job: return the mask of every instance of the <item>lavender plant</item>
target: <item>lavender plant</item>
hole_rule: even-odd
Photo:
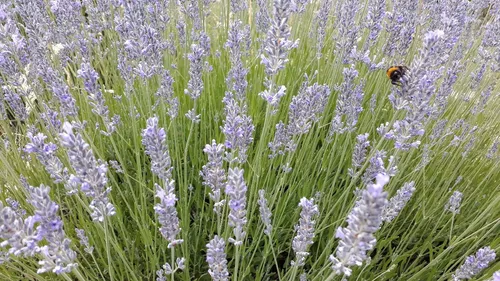
[[[0,264],[0,280],[131,280],[234,280],[307,280],[311,281],[372,280],[497,280],[500,215],[498,132],[500,128],[500,4],[490,0],[413,1],[409,0],[317,0],[199,1],[107,0],[7,0],[0,3]],[[393,85],[385,72],[390,66],[406,66],[404,74]]]

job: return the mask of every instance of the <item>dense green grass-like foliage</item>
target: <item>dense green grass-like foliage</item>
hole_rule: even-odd
[[[58,147],[55,154],[71,174],[75,169],[60,136],[62,129],[50,127],[43,115],[49,107],[57,111],[59,106],[50,87],[39,77],[39,87],[32,87],[36,101],[23,97],[30,112],[25,121],[15,117],[0,121],[1,136],[6,144],[0,147],[0,200],[8,207],[7,198],[17,200],[28,216],[33,215],[34,207],[28,203],[29,192],[22,178],[31,186],[50,185],[50,197],[59,207],[57,214],[62,219],[64,232],[77,256],[78,267],[64,274],[37,273],[42,255],[25,256],[12,254],[0,267],[0,280],[154,280],[162,264],[185,257],[185,268],[167,276],[167,280],[210,280],[207,261],[207,244],[216,234],[226,241],[227,266],[231,280],[297,280],[304,272],[309,280],[342,280],[342,275],[334,275],[329,258],[338,248],[337,228],[348,226],[346,218],[354,207],[357,195],[367,187],[361,178],[377,150],[386,152],[385,166],[392,155],[397,171],[384,187],[390,199],[404,183],[415,181],[415,193],[394,220],[383,223],[375,233],[376,245],[368,253],[370,260],[353,269],[349,280],[449,280],[467,257],[486,245],[498,253],[500,249],[500,153],[488,155],[500,131],[500,96],[499,73],[489,66],[478,86],[470,86],[485,58],[478,55],[487,26],[495,21],[494,6],[487,6],[458,38],[464,53],[459,62],[462,67],[440,113],[423,121],[424,134],[415,138],[421,142],[418,147],[407,150],[396,149],[394,141],[377,133],[377,128],[388,121],[390,127],[408,114],[407,110],[396,110],[388,97],[402,88],[391,84],[385,73],[387,67],[394,64],[410,65],[421,56],[426,33],[438,28],[423,20],[426,13],[433,17],[432,11],[419,4],[414,20],[419,21],[406,54],[386,55],[384,48],[391,39],[387,21],[371,47],[369,57],[378,63],[385,58],[379,68],[372,69],[359,60],[352,59],[346,64],[341,60],[338,43],[342,38],[338,20],[349,1],[330,2],[332,15],[327,19],[326,34],[320,58],[317,53],[317,13],[323,2],[308,3],[303,13],[293,12],[287,20],[291,30],[290,40],[299,40],[297,48],[291,48],[285,68],[273,76],[267,75],[260,56],[267,35],[259,31],[255,16],[260,7],[251,1],[252,8],[230,14],[228,0],[206,5],[200,2],[200,29],[194,29],[194,20],[178,10],[177,2],[168,3],[170,20],[165,24],[163,38],[170,38],[176,52],[166,51],[154,59],[168,69],[173,80],[173,93],[179,100],[178,117],[172,118],[166,113],[171,106],[165,101],[154,107],[162,77],[158,74],[148,78],[135,77],[129,88],[119,68],[123,41],[113,25],[124,12],[122,7],[111,8],[111,27],[101,32],[102,40],[92,46],[87,58],[76,51],[72,60],[63,64],[56,54],[49,60],[68,86],[78,108],[76,116],[58,116],[61,122],[88,122],[84,129],[78,131],[97,159],[118,161],[123,173],[109,166],[107,173],[110,201],[116,209],[116,215],[104,217],[103,222],[91,221],[90,199],[81,192],[68,196],[63,183],[56,183],[36,156],[23,150],[30,141],[27,132],[41,132]],[[246,97],[247,113],[254,125],[253,140],[249,146],[245,163],[224,161],[223,170],[243,168],[246,185],[246,236],[239,247],[227,242],[233,236],[233,228],[228,226],[229,198],[223,191],[223,203],[220,216],[215,213],[210,188],[204,185],[200,172],[208,157],[203,151],[206,144],[226,142],[223,128],[226,116],[223,99],[228,88],[226,80],[233,61],[225,45],[227,41],[230,24],[238,19],[250,26],[251,46],[242,55],[242,65],[248,69]],[[155,196],[155,182],[161,186],[166,183],[151,171],[152,160],[145,152],[142,134],[148,118],[158,116],[158,126],[165,129],[177,201],[176,206],[181,230],[178,236],[184,242],[171,249],[159,230],[161,226],[153,207],[160,202]],[[309,84],[327,85],[331,91],[324,110],[307,133],[294,136],[296,150],[271,158],[268,144],[274,140],[277,122],[290,122],[289,106],[305,81],[304,74],[309,76]],[[330,135],[330,127],[342,90],[335,87],[344,81],[343,70],[352,66],[358,73],[354,84],[364,82],[361,112],[354,130]],[[302,197],[315,199],[319,213],[314,219],[314,238],[303,266],[293,266],[291,262],[296,258],[292,245],[301,210],[298,205]],[[191,44],[200,44],[192,36],[204,31],[211,39],[211,50],[206,59],[213,70],[202,71],[203,89],[199,98],[194,101],[184,93],[189,80]],[[106,136],[95,125],[105,129],[105,119],[94,112],[84,80],[77,74],[82,62],[89,62],[99,75],[98,83],[110,116],[119,115],[121,120],[115,131]],[[360,1],[353,23],[359,30],[355,43],[361,51],[371,31],[363,26],[372,1]],[[369,133],[370,146],[356,176],[349,175],[357,135]],[[273,85],[285,85],[286,93],[274,108],[258,95],[266,89],[264,77],[271,77]],[[259,212],[258,189],[264,189],[272,215],[272,233],[266,236]],[[454,190],[464,194],[458,214],[444,210]],[[450,69],[458,48],[455,44],[447,53],[450,57],[442,64],[429,60],[424,67]],[[75,228],[84,229],[94,250],[91,254],[85,252],[76,235]],[[484,281],[500,268],[500,263],[495,261],[477,277]],[[176,25],[181,18],[186,21],[186,41],[182,43]],[[491,94],[481,113],[475,110],[483,98],[482,93],[489,89]],[[184,116],[193,107],[200,116],[199,124]],[[437,139],[431,137],[442,120],[447,120],[444,131]],[[443,86],[446,75],[442,74],[435,83],[434,95]],[[388,12],[401,1],[387,1]],[[4,87],[9,85],[8,75],[2,74]],[[47,8],[48,17],[55,21],[56,15]],[[468,126],[453,128],[461,121]],[[25,68],[21,73],[31,79]],[[271,17],[273,3],[268,3]],[[25,29],[22,36],[31,36]],[[21,27],[24,19],[17,18]]]

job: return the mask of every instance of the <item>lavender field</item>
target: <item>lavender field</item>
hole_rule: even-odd
[[[474,280],[500,281],[500,63],[500,0],[4,0],[0,1],[0,280],[156,281],[191,280],[367,281]]]

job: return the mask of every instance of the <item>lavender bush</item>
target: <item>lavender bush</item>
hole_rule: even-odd
[[[170,280],[294,280],[325,281],[362,280],[498,280],[500,241],[500,154],[498,150],[500,125],[500,2],[493,0],[454,0],[432,1],[394,0],[266,0],[250,1],[178,0],[4,0],[0,4],[0,280],[106,280],[111,281]],[[409,67],[396,85],[391,84],[384,70],[396,64]]]

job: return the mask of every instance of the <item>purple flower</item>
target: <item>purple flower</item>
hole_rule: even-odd
[[[403,76],[401,89],[394,91],[389,98],[394,105],[401,104],[406,111],[406,116],[401,120],[396,121],[393,128],[385,137],[389,139],[395,139],[395,149],[406,150],[412,148],[416,148],[420,145],[420,141],[415,139],[421,136],[425,133],[425,127],[430,117],[435,113],[436,109],[431,105],[431,100],[435,93],[435,84],[438,78],[442,76],[441,66],[446,57],[445,50],[443,46],[444,31],[436,30],[425,33],[423,44],[419,55],[412,64],[408,73]]]
[[[208,54],[203,46],[195,44],[191,44],[191,53],[188,54],[187,57],[190,62],[189,74],[190,78],[187,87],[183,92],[192,98],[191,99],[195,100],[199,98],[202,92],[203,92],[204,86],[202,78],[202,74],[204,67],[204,59]]]
[[[248,73],[248,69],[244,67],[242,57],[245,45],[249,45],[250,41],[250,30],[249,26],[242,27],[242,21],[236,21],[231,23],[227,41],[224,46],[229,52],[231,64],[231,68],[226,79],[226,83],[228,87],[235,95],[235,99],[240,103],[246,101],[246,91],[248,84],[246,77]]]
[[[28,117],[28,113],[26,109],[25,104],[20,95],[6,86],[2,86],[3,93],[4,91],[3,97],[10,107],[11,111],[10,111],[15,119],[19,119],[21,121],[25,121]]]
[[[488,102],[490,98],[492,90],[493,90],[493,85],[491,85],[483,91],[482,90],[480,98],[479,100],[475,106],[471,109],[471,113],[474,115],[476,115],[484,111],[484,109]]]
[[[361,266],[364,261],[368,259],[367,252],[373,249],[376,243],[376,239],[374,233],[379,229],[382,222],[382,213],[387,203],[387,193],[382,189],[389,181],[389,175],[379,174],[375,184],[370,184],[362,192],[361,197],[356,207],[355,206],[347,217],[348,226],[344,228],[340,227],[337,230],[336,237],[340,239],[335,256],[330,254],[330,260],[333,263],[332,268],[336,274],[343,274],[350,277],[352,271],[351,266]]]
[[[395,0],[392,6],[393,10],[387,14],[387,21],[386,30],[390,34],[383,52],[390,56],[394,56],[396,52],[400,56],[404,57],[407,53],[410,46],[413,40],[416,29],[417,22],[417,13],[418,3],[412,0]]]
[[[309,254],[308,250],[309,246],[313,244],[314,234],[314,227],[316,222],[314,218],[319,215],[318,206],[314,204],[314,199],[309,199],[302,197],[298,206],[302,208],[298,225],[295,226],[295,230],[297,233],[292,242],[292,247],[294,251],[296,256],[296,260],[292,262],[292,266],[296,266],[300,267],[305,265],[305,259]]]
[[[362,177],[362,181],[367,185],[373,182],[376,178],[378,174],[383,174],[393,177],[398,171],[398,170],[394,156],[390,156],[387,167],[386,167],[384,162],[387,157],[387,153],[383,149],[382,151],[376,150],[374,156],[370,159],[370,163],[368,167],[365,171]]]
[[[247,9],[247,5],[245,0],[231,0],[230,2],[231,12],[236,13]]]
[[[353,152],[352,159],[352,168],[348,168],[348,172],[351,177],[355,177],[357,174],[357,170],[361,168],[363,165],[366,159],[367,155],[367,150],[370,146],[370,142],[368,139],[369,135],[370,134],[366,133],[365,134],[361,134],[356,137],[356,144]]]
[[[453,281],[468,280],[479,274],[482,270],[488,267],[491,262],[495,261],[496,255],[495,251],[488,246],[478,250],[476,254],[467,257],[463,265],[458,268],[456,272],[452,275]]]
[[[54,94],[58,99],[60,105],[60,109],[59,107],[61,113],[64,117],[69,116],[74,116],[76,115],[78,111],[78,107],[76,105],[76,101],[69,91],[69,87],[61,81],[54,81],[53,85],[52,86],[52,90]]]
[[[391,198],[388,203],[385,207],[382,214],[382,220],[386,222],[391,222],[400,212],[411,198],[415,190],[415,182],[410,182],[404,183],[403,187],[398,190],[396,195]]]
[[[212,140],[212,145],[207,144],[203,150],[203,151],[208,157],[208,163],[202,167],[202,171],[199,172],[202,177],[204,181],[201,183],[211,189],[210,197],[214,202],[214,211],[220,216],[220,207],[224,204],[225,200],[222,200],[222,194],[226,179],[226,175],[225,171],[223,167],[223,158],[225,150],[223,144],[216,144],[215,140]]]
[[[75,228],[75,230],[76,234],[80,241],[81,246],[85,246],[84,251],[88,253],[88,254],[92,254],[94,249],[94,247],[90,245],[88,238],[86,235],[84,230],[82,229]]]
[[[500,141],[497,139],[496,139],[491,146],[486,155],[487,158],[490,159],[494,159],[496,156],[500,143]]]
[[[145,147],[145,153],[150,156],[151,162],[151,171],[161,179],[167,182],[172,176],[172,171],[173,169],[167,143],[166,142],[166,134],[163,128],[158,127],[158,117],[152,117],[147,120],[147,127],[143,130],[142,135],[142,143]]]
[[[267,144],[271,151],[269,158],[273,158],[279,155],[284,155],[286,151],[292,152],[296,150],[296,143],[292,140],[292,136],[289,132],[287,127],[281,120],[276,126],[276,130],[275,135],[273,141]]]
[[[363,91],[364,81],[356,84],[353,80],[358,77],[358,73],[354,67],[354,64],[349,68],[344,68],[343,72],[344,80],[340,85],[335,87],[336,91],[341,92],[336,104],[335,114],[330,126],[328,138],[331,139],[335,133],[341,134],[345,132],[351,132],[355,130],[359,115],[363,111],[362,102],[364,95]]]
[[[125,172],[122,169],[121,165],[117,162],[119,161],[111,160],[109,160],[108,162],[115,171],[116,173],[120,173],[122,174]]]
[[[272,231],[272,225],[271,218],[272,214],[268,206],[268,202],[265,196],[265,191],[262,189],[258,191],[259,195],[259,199],[258,201],[260,216],[263,223],[265,227],[264,232],[264,233],[270,237],[271,237]]]
[[[265,71],[268,76],[274,76],[282,69],[283,69],[288,61],[287,57],[290,50],[298,46],[298,41],[294,42],[289,40],[291,34],[289,25],[288,24],[288,20],[291,14],[293,3],[289,0],[273,0],[273,19],[267,33],[264,50],[265,54],[261,54],[261,63],[265,65]]]
[[[38,242],[42,240],[43,236],[35,226],[37,220],[34,215],[24,219],[10,207],[4,207],[0,201],[0,239],[1,237],[0,247],[5,248],[9,247],[7,253],[12,255],[25,257],[34,256],[39,250]]]
[[[244,228],[247,222],[246,213],[246,195],[247,187],[245,183],[243,175],[244,171],[238,168],[229,168],[228,179],[225,192],[229,197],[229,219],[228,224],[233,230],[234,238],[229,238],[229,242],[233,243],[236,246],[243,244],[243,241],[246,235]]]
[[[368,10],[367,21],[365,24],[365,29],[369,30],[369,34],[364,44],[364,50],[368,50],[370,48],[375,44],[378,37],[382,28],[382,21],[384,20],[386,9],[386,0],[371,0],[368,5]]]
[[[170,74],[168,70],[164,69],[162,72],[160,86],[155,94],[158,98],[155,103],[154,108],[156,108],[160,103],[165,104],[168,106],[167,112],[171,119],[177,118],[179,107],[179,99],[174,95],[173,86],[174,81]]]
[[[455,191],[449,199],[449,200],[445,206],[445,211],[449,211],[453,213],[455,215],[459,214],[460,212],[461,203],[463,195],[461,192],[457,191]]]
[[[56,144],[51,143],[45,144],[45,139],[48,137],[41,133],[34,135],[30,132],[28,132],[27,135],[31,142],[26,145],[24,151],[28,153],[35,153],[37,158],[42,164],[50,175],[54,182],[55,183],[66,182],[68,179],[68,175],[67,170],[62,163],[59,158],[55,155],[57,148]],[[69,195],[77,192],[77,190],[70,190],[72,189],[66,191]]]
[[[165,182],[165,188],[164,188],[157,184],[155,184],[156,193],[155,196],[159,198],[161,202],[154,206],[155,213],[157,214],[159,223],[161,224],[160,232],[165,239],[169,242],[168,247],[169,248],[175,247],[176,245],[181,244],[184,240],[177,238],[181,230],[179,224],[179,220],[177,212],[175,206],[177,198],[174,192],[175,188],[174,184],[174,180],[170,180]]]
[[[224,121],[224,126],[221,128],[225,136],[225,146],[232,151],[232,157],[230,158],[236,157],[239,163],[245,163],[247,159],[247,152],[248,148],[253,141],[254,126],[251,118],[247,113],[247,106],[245,102],[238,102],[235,97],[231,92],[227,92],[223,100],[225,107],[226,117]]]
[[[229,281],[229,273],[227,269],[227,263],[225,251],[225,242],[223,238],[215,235],[213,239],[207,244],[207,255],[206,260],[209,265],[209,269],[208,271],[210,275],[214,281]]]
[[[69,184],[73,184],[80,187],[81,191],[87,196],[91,198],[90,208],[92,211],[91,216],[94,221],[103,222],[105,217],[115,215],[115,209],[108,197],[111,188],[107,187],[108,179],[106,175],[107,171],[107,166],[105,162],[96,159],[88,143],[84,141],[80,133],[75,134],[73,131],[74,126],[66,121],[63,126],[63,132],[59,134],[61,144],[65,147],[71,164],[77,175],[70,175]]]
[[[314,123],[319,121],[327,103],[331,92],[327,85],[319,85],[316,83],[311,86],[306,87],[303,85],[298,95],[293,97],[289,107],[289,119],[288,132],[293,135],[299,135],[308,133],[313,124]]]
[[[318,59],[321,58],[325,40],[326,34],[327,24],[330,16],[332,5],[332,0],[322,0],[320,3],[320,7],[315,19],[317,26],[316,41],[317,55],[316,55]]]
[[[259,32],[260,32],[264,33],[268,31],[271,21],[268,10],[269,10],[268,5],[268,1],[264,0],[257,0],[257,4],[259,8],[256,14],[256,21]]]
[[[67,238],[63,229],[63,223],[61,219],[57,214],[59,207],[56,203],[51,200],[49,194],[50,188],[41,184],[38,188],[30,186],[28,190],[29,194],[27,201],[34,207],[35,214],[34,218],[39,224],[37,228],[38,235],[42,236],[47,241],[46,245],[40,247],[39,250],[44,259],[38,262],[41,266],[36,273],[41,273],[51,271],[57,274],[67,273],[77,266],[76,259],[76,254],[70,247],[71,240]]]
[[[488,281],[500,281],[500,271],[496,271],[493,275],[491,279]]]
[[[343,1],[341,5],[340,10],[338,10],[338,17],[336,20],[338,27],[338,31],[335,54],[340,57],[341,63],[347,64],[351,63],[350,59],[352,50],[354,49],[358,38],[359,26],[357,26],[355,21],[357,12],[358,12],[361,6],[358,0],[351,0],[349,1]]]

